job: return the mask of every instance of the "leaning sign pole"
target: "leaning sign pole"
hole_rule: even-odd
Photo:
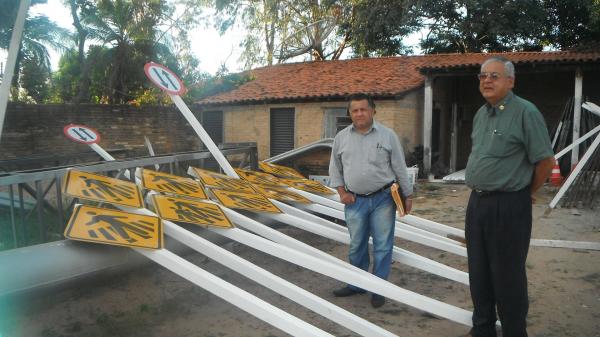
[[[210,152],[220,165],[228,176],[238,178],[237,174],[210,137],[179,95],[185,93],[185,87],[182,81],[169,69],[157,63],[151,62],[145,65],[144,70],[147,76],[154,84],[167,93],[206,146]]]
[[[18,11],[13,30],[8,52],[6,66],[0,87],[0,141],[7,107],[9,94],[17,58],[24,26],[27,10],[29,7],[31,0],[21,0],[20,6]]]

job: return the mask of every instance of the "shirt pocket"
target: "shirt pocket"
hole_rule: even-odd
[[[485,153],[492,157],[503,157],[507,156],[510,152],[512,147],[511,142],[511,138],[509,134],[494,130],[489,138],[488,143],[486,147]]]
[[[377,144],[376,148],[369,152],[368,154],[369,162],[375,165],[381,165],[389,162],[390,155],[391,151],[391,148],[387,147],[386,146],[381,144]]]

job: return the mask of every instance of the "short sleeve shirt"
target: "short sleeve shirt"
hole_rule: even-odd
[[[543,159],[553,156],[549,135],[544,119],[535,105],[509,92],[509,94],[495,106],[486,104],[479,109],[474,119],[471,137],[473,143],[466,170],[466,184],[473,189],[479,189],[487,191],[516,191],[524,188],[531,183],[536,163]]]

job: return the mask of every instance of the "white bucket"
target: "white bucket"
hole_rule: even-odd
[[[415,185],[417,181],[418,173],[419,169],[418,166],[415,166],[411,167],[407,167],[407,169],[409,180],[413,185]]]

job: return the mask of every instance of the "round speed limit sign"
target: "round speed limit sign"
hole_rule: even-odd
[[[65,126],[63,130],[65,135],[72,140],[78,142],[86,144],[94,144],[99,142],[101,137],[99,133],[95,129],[82,125],[70,124]]]
[[[161,64],[150,62],[144,65],[144,70],[146,75],[149,79],[152,82],[162,90],[167,92],[173,95],[182,95],[185,91],[185,87],[182,81],[171,70]]]

